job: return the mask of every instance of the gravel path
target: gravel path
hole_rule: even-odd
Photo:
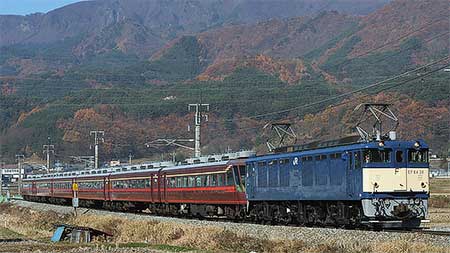
[[[201,220],[154,216],[143,214],[139,214],[112,212],[101,210],[78,208],[78,214],[109,215],[134,220],[154,220],[162,222],[166,222],[186,224],[197,226],[210,226],[217,227],[258,238],[267,239],[284,239],[301,240],[307,243],[330,242],[349,242],[357,244],[366,243],[375,243],[398,240],[404,240],[412,242],[429,244],[428,245],[449,247],[450,252],[450,236],[445,236],[427,235],[416,233],[377,232],[373,231],[350,230],[327,228],[316,228],[264,225]],[[72,207],[29,202],[25,201],[14,200],[12,203],[16,205],[42,211],[53,211],[66,214],[74,212]]]

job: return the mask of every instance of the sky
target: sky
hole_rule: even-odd
[[[82,1],[80,0],[0,0],[0,15],[6,14],[25,15],[33,13],[40,12],[45,13],[52,10],[72,3]]]

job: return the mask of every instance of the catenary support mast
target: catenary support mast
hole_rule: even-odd
[[[50,137],[48,137],[48,143],[47,145],[43,145],[43,153],[46,154],[47,170],[48,174],[50,171],[50,153],[54,154],[54,145],[51,145]]]
[[[95,169],[98,169],[99,167],[99,144],[101,140],[102,144],[104,141],[104,137],[103,139],[104,133],[104,131],[96,130],[92,131],[90,131],[90,134],[91,136],[94,135],[95,155],[94,166]]]
[[[203,108],[207,113],[209,110],[209,104],[206,104],[199,103],[195,104],[189,104],[188,106],[188,110],[191,111],[191,108],[195,108],[195,135],[194,156],[196,157],[200,157],[201,155],[201,135],[200,131],[203,117],[205,118],[205,121],[208,121],[208,115],[206,114],[202,114]]]

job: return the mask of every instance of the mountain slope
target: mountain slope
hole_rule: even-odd
[[[326,138],[340,135],[337,126],[343,125],[348,129],[352,122],[346,122],[351,106],[341,110],[326,109],[330,104],[344,102],[341,98],[311,106],[306,106],[393,76],[429,61],[448,55],[447,20],[435,22],[447,6],[438,1],[395,1],[366,16],[344,14],[328,10],[312,14],[309,7],[316,12],[321,1],[309,1],[281,2],[306,15],[299,17],[288,16],[295,12],[277,7],[270,1],[217,0],[218,6],[209,5],[210,1],[167,1],[151,8],[143,6],[144,0],[94,2],[109,8],[103,9],[93,6],[88,12],[99,11],[92,18],[92,28],[63,23],[65,19],[55,18],[53,24],[48,20],[54,13],[34,15],[35,20],[46,18],[46,27],[30,24],[21,28],[30,32],[28,44],[10,44],[0,48],[0,133],[1,154],[12,159],[16,153],[41,153],[42,143],[51,135],[61,156],[87,153],[89,129],[110,129],[103,157],[124,157],[132,148],[137,157],[159,152],[147,150],[143,144],[150,139],[162,136],[173,137],[191,136],[184,127],[193,119],[186,113],[186,104],[200,101],[211,104],[210,121],[204,133],[205,152],[221,152],[229,146],[233,149],[263,147],[265,140],[261,133],[262,127],[270,121],[289,120],[301,123],[298,133],[302,140]],[[390,83],[387,95],[376,96],[385,86],[363,92],[351,98],[355,103],[376,101],[393,103],[402,113],[402,130],[407,138],[424,138],[434,150],[444,153],[449,146],[448,131],[449,85],[446,71],[393,88],[402,81]],[[45,45],[32,42],[43,39],[41,30],[50,36]],[[262,7],[257,12],[238,6],[257,7],[259,3]],[[9,44],[25,38],[7,38]],[[14,17],[8,21],[20,26],[20,22]],[[61,31],[61,36],[52,38],[54,31]],[[76,11],[71,9],[69,16],[75,19]],[[355,4],[352,0],[340,2]],[[279,114],[270,114],[275,111],[284,111]]]

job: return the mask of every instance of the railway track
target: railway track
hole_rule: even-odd
[[[450,238],[450,230],[446,231],[440,230],[435,230],[428,228],[423,228],[419,229],[407,229],[409,230],[401,229],[385,229],[381,231],[388,232],[406,233],[410,233],[427,234],[441,236],[449,236]]]

